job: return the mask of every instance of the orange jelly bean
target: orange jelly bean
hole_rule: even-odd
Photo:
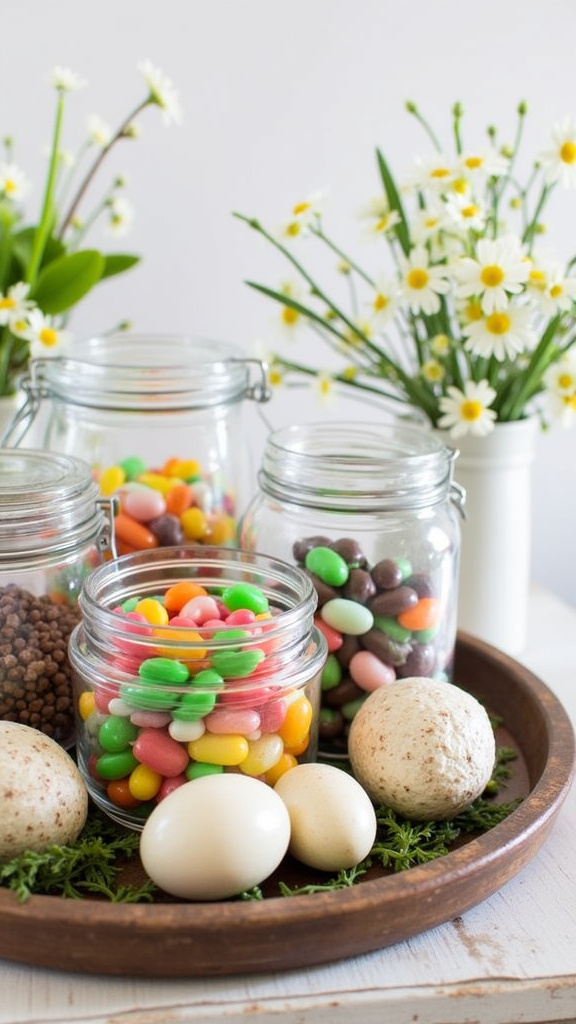
[[[171,514],[179,516],[185,511],[192,506],[194,499],[194,494],[190,485],[185,483],[178,483],[169,490],[165,496],[166,506],[166,511]]]
[[[197,596],[207,596],[208,592],[203,586],[192,581],[185,580],[177,583],[167,589],[164,595],[164,606],[169,613],[178,613],[188,601]]]
[[[419,631],[433,628],[438,622],[440,615],[440,603],[436,598],[428,597],[423,597],[412,607],[398,614],[397,620],[401,626],[412,631]]]
[[[109,798],[116,806],[128,809],[140,806],[142,801],[132,795],[129,785],[129,781],[126,777],[125,779],[115,780],[108,783],[107,788],[107,793]]]
[[[155,548],[159,546],[158,540],[152,532],[143,525],[132,518],[123,512],[119,512],[114,519],[114,531],[117,539],[135,549],[142,550]]]
[[[311,703],[304,695],[289,704],[284,721],[279,729],[278,733],[284,742],[286,749],[291,752],[307,739],[312,720],[313,712]]]

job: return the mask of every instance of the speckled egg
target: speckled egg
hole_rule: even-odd
[[[65,845],[75,841],[86,821],[88,806],[87,790],[76,764],[68,753],[56,742],[36,729],[15,722],[1,721],[0,726],[0,861],[6,861],[27,850],[42,852],[53,844]]]
[[[417,820],[436,820],[447,819],[460,812],[482,793],[491,776],[495,760],[495,738],[487,712],[477,699],[454,684],[425,677],[414,677],[396,681],[371,693],[353,719],[348,742],[349,755],[354,775],[375,802],[387,805],[406,817]]]

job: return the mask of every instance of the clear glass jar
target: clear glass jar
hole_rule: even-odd
[[[84,584],[80,600],[83,619],[71,635],[70,652],[76,688],[78,764],[93,800],[114,820],[138,830],[157,802],[175,787],[206,773],[240,771],[273,785],[280,775],[298,762],[316,758],[320,676],[327,652],[325,640],[314,626],[315,591],[307,575],[291,565],[261,555],[218,547],[192,546],[188,548],[165,548],[120,558],[95,571]]]
[[[250,462],[242,419],[244,398],[262,401],[268,397],[263,364],[245,358],[232,346],[188,337],[120,334],[94,338],[74,345],[73,355],[33,361],[29,377],[22,384],[29,397],[3,443],[19,444],[35,416],[34,431],[40,448],[76,454],[91,465],[103,495],[118,494],[121,505],[116,534],[119,554],[186,542],[236,544],[236,519],[249,498]]]
[[[68,748],[74,741],[75,720],[71,670],[67,650],[70,633],[79,620],[78,597],[84,579],[103,559],[110,542],[109,518],[101,506],[89,466],[76,458],[42,451],[0,449],[0,718],[34,727]]]
[[[348,726],[368,691],[402,676],[451,677],[456,634],[457,583],[460,536],[458,511],[465,497],[452,479],[455,453],[430,432],[398,423],[382,426],[360,423],[323,423],[291,426],[272,433],[267,440],[259,474],[259,488],[240,523],[240,543],[244,549],[262,551],[297,564],[309,573],[318,595],[317,625],[328,638],[329,653],[322,679],[322,704],[319,727],[321,753],[346,755]]]

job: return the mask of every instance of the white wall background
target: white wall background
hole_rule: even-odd
[[[293,203],[318,187],[328,190],[326,216],[334,235],[359,257],[357,208],[379,191],[373,150],[380,145],[399,174],[429,148],[418,124],[403,111],[406,98],[414,99],[449,141],[451,104],[457,99],[464,103],[468,138],[479,141],[489,123],[500,125],[502,141],[512,141],[518,100],[526,99],[530,107],[524,149],[530,159],[547,143],[552,122],[576,111],[575,0],[483,0],[482,5],[465,0],[214,0],[101,0],[91,5],[72,0],[3,0],[0,69],[0,134],[15,136],[18,162],[37,185],[28,205],[39,204],[55,96],[44,78],[56,63],[72,68],[88,80],[90,86],[69,98],[64,144],[75,149],[84,133],[86,115],[97,112],[114,126],[145,93],[137,62],[148,56],[177,85],[186,112],[183,127],[165,127],[156,108],[144,112],[142,139],[120,144],[99,180],[102,188],[114,172],[129,175],[128,195],[138,212],[130,237],[109,243],[94,229],[93,244],[143,254],[143,264],[130,274],[105,284],[82,303],[70,324],[78,336],[96,332],[128,318],[139,331],[186,332],[229,340],[250,351],[257,341],[266,349],[275,345],[274,306],[245,287],[246,277],[276,286],[285,270],[262,240],[230,215],[236,209],[276,226]],[[575,429],[540,437],[534,475],[533,577],[576,605],[576,518]],[[576,253],[576,192],[562,192],[550,220],[550,239],[563,257]],[[310,393],[298,391],[298,404],[275,399],[265,410],[271,425],[326,416]],[[331,417],[375,415],[355,403],[341,401],[330,410]],[[257,453],[264,431],[255,421],[253,438]]]

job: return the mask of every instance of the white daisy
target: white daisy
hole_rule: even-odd
[[[509,160],[496,150],[492,148],[480,150],[472,150],[461,154],[458,160],[458,169],[464,179],[469,179],[473,181],[483,182],[489,177],[498,177],[507,173],[509,166]]]
[[[446,371],[440,362],[435,359],[429,359],[423,363],[420,369],[421,374],[427,382],[432,384],[440,382],[444,379]]]
[[[388,202],[385,196],[379,196],[368,201],[358,212],[358,218],[366,223],[366,233],[367,237],[372,238],[383,236],[387,234],[394,226],[400,222],[400,217],[397,211],[390,209]]]
[[[551,413],[554,418],[559,419],[563,426],[570,426],[576,414],[576,351],[572,349],[566,353],[554,364],[548,368],[543,376],[546,400]]]
[[[278,233],[280,238],[287,239],[293,239],[308,235],[312,226],[321,212],[321,204],[324,197],[324,192],[318,191],[298,202],[292,208],[289,215],[282,224]]]
[[[443,357],[449,354],[450,350],[450,339],[448,335],[444,334],[438,334],[433,336],[430,342],[430,351],[437,357]]]
[[[434,202],[419,210],[414,214],[410,224],[410,236],[417,245],[434,238],[442,229],[445,225],[446,218],[444,205],[440,202]]]
[[[132,205],[126,198],[115,196],[107,203],[108,209],[107,233],[118,237],[124,235],[130,230],[134,217],[134,209]]]
[[[450,219],[455,227],[465,230],[472,229],[480,232],[484,229],[486,221],[486,211],[477,203],[473,199],[469,194],[455,193],[446,198],[445,207],[447,215]]]
[[[321,403],[324,405],[330,404],[334,399],[334,379],[327,373],[323,372],[316,375],[313,381],[312,388],[316,393]]]
[[[20,202],[26,195],[30,191],[31,185],[24,172],[12,163],[4,163],[0,165],[0,195],[14,202]]]
[[[86,86],[87,82],[70,69],[59,66],[55,66],[48,77],[49,84],[61,92],[71,92],[80,90]]]
[[[449,290],[450,284],[445,267],[429,265],[429,257],[425,248],[418,246],[413,249],[408,258],[401,258],[401,283],[402,297],[407,300],[413,313],[422,312],[430,316],[439,311],[441,305],[439,295],[444,294]]]
[[[439,406],[443,414],[438,421],[438,426],[442,429],[449,429],[451,437],[456,438],[468,434],[481,437],[487,435],[493,428],[496,417],[495,411],[489,408],[496,396],[496,391],[484,380],[477,383],[470,381],[465,382],[463,391],[453,386],[447,387],[448,394],[439,399]]]
[[[409,184],[420,190],[429,188],[434,191],[444,192],[455,177],[456,169],[450,158],[441,153],[424,158],[417,158],[415,162],[415,169],[409,180]]]
[[[543,315],[550,317],[561,311],[569,311],[573,309],[576,298],[576,278],[565,275],[562,266],[551,259],[547,260],[539,256],[533,258],[530,262],[529,276],[526,285],[527,290],[536,306]]]
[[[112,139],[112,130],[108,124],[98,115],[91,115],[87,121],[87,125],[88,135],[91,142],[103,149],[108,147]]]
[[[303,324],[305,317],[300,311],[288,305],[281,306],[279,320],[281,332],[287,337],[292,339],[297,331]],[[298,280],[286,280],[280,285],[279,292],[283,295],[292,300],[299,303],[304,304],[308,295]]]
[[[558,181],[567,188],[576,188],[576,119],[568,115],[563,121],[554,125],[552,129],[552,146],[540,154],[539,159],[547,183],[551,184]]]
[[[522,251],[521,244],[516,236],[508,235],[496,240],[480,239],[476,248],[476,259],[464,256],[452,266],[459,283],[456,289],[457,297],[480,296],[484,314],[506,309],[510,294],[520,293],[529,275],[529,267]]]
[[[138,64],[138,70],[142,73],[150,93],[150,102],[159,106],[163,112],[163,118],[166,124],[182,124],[182,109],[179,95],[170,79],[164,75],[161,71],[153,66],[150,60],[146,59]]]
[[[10,287],[5,294],[0,291],[0,326],[5,326],[13,321],[24,320],[35,304],[27,298],[30,286],[26,283],[22,282],[18,282]]]
[[[31,310],[28,316],[29,326],[27,336],[30,343],[30,358],[50,358],[60,355],[68,346],[71,340],[70,332],[60,329],[53,324],[52,317],[44,315],[38,308]]]
[[[376,286],[368,304],[370,311],[370,315],[376,327],[380,327],[390,320],[394,316],[398,303],[398,291],[396,279],[381,277],[375,281]]]
[[[466,337],[465,349],[483,358],[493,357],[502,362],[505,358],[514,359],[517,354],[531,348],[535,340],[532,312],[528,306],[511,303],[506,310],[497,310],[482,318],[463,327],[463,333]]]

